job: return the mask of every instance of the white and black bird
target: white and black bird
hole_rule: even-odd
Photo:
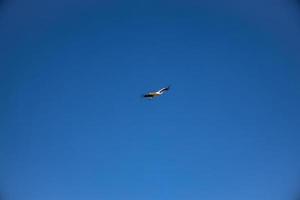
[[[143,97],[148,99],[152,99],[156,97],[160,96],[166,92],[170,90],[170,86],[166,87],[165,87],[159,90],[154,92],[150,92],[143,95]]]

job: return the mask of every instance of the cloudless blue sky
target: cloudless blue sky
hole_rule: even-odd
[[[214,200],[288,200],[293,198],[300,188],[300,6],[297,1],[267,0],[240,1],[236,0],[171,1],[163,0],[146,1],[132,0],[127,1],[65,0],[42,1],[38,0],[16,1],[2,0],[0,7],[0,195],[5,200]],[[170,92],[152,101],[142,99],[141,94],[171,84]]]

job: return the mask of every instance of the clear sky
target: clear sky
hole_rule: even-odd
[[[60,0],[44,1],[38,0],[16,1],[2,0],[0,7],[0,194],[4,200],[235,200],[291,200],[300,189],[300,8],[296,0],[254,0],[250,1],[232,0],[198,1],[186,0],[138,1]],[[170,92],[153,101],[144,100],[140,96],[145,92],[158,89],[171,84]]]

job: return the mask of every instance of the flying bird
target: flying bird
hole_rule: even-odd
[[[166,87],[165,87],[159,90],[154,92],[150,92],[148,93],[143,95],[143,97],[148,99],[152,99],[156,97],[160,96],[166,92],[170,90],[170,86]]]

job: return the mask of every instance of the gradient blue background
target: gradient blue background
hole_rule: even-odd
[[[38,0],[16,1],[2,0],[0,7],[0,195],[5,200],[223,200],[281,200],[294,199],[300,187],[300,14],[300,3],[296,1],[270,0],[241,1],[237,0],[199,1],[145,1],[131,0],[127,1],[65,0],[42,1]],[[173,86],[170,92],[154,101],[143,100],[140,94],[169,85]]]

